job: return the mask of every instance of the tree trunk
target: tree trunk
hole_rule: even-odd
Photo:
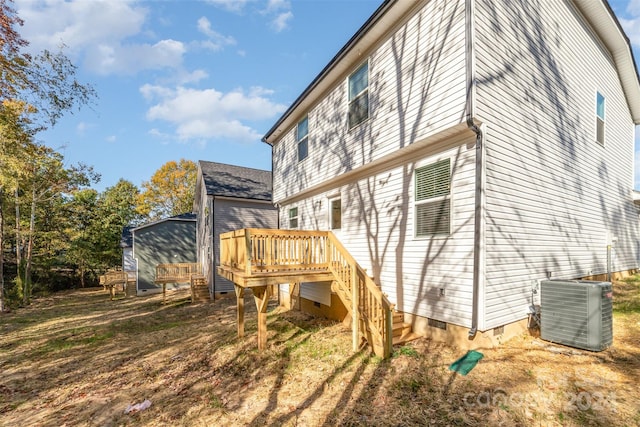
[[[5,306],[4,297],[4,254],[3,250],[4,246],[4,226],[3,205],[3,201],[4,191],[0,186],[0,313],[4,312],[4,304]]]
[[[29,303],[31,288],[31,273],[33,250],[33,243],[35,231],[36,202],[36,193],[35,188],[32,192],[32,199],[30,219],[29,230],[29,234],[27,247],[26,262],[25,274],[24,283],[24,287],[23,302],[25,305]]]
[[[85,286],[85,271],[84,262],[82,262],[80,268],[80,272],[81,288],[84,288]]]
[[[24,282],[22,274],[22,242],[23,244],[22,238],[20,218],[19,190],[16,188],[14,195],[15,201],[15,211],[16,223],[15,227],[16,241],[16,265],[17,285],[19,289],[23,286]]]

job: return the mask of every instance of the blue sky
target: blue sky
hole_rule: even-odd
[[[32,50],[55,49],[62,43],[66,44],[65,52],[79,68],[79,79],[94,86],[99,96],[94,106],[67,116],[52,130],[39,135],[40,140],[62,152],[69,164],[81,162],[92,166],[103,178],[95,187],[100,191],[124,178],[139,186],[167,161],[181,159],[206,160],[264,169],[271,169],[270,147],[259,140],[262,136],[379,5],[381,0],[163,0],[149,1],[121,0],[14,0],[19,16],[26,22],[20,32],[31,44]],[[636,61],[640,61],[640,0],[616,0],[610,2],[633,44]],[[640,165],[640,139],[636,137],[636,164]],[[635,188],[640,188],[640,176],[637,172]]]

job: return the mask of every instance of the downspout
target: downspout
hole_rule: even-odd
[[[465,55],[467,84],[466,120],[468,128],[476,134],[475,167],[475,197],[474,220],[474,250],[472,296],[472,312],[471,327],[468,334],[469,339],[473,339],[477,333],[480,308],[480,296],[484,283],[484,273],[485,249],[484,245],[485,235],[484,188],[485,176],[484,156],[485,152],[483,128],[475,120],[475,93],[476,89],[475,50],[475,0],[466,0],[465,16],[466,22]]]

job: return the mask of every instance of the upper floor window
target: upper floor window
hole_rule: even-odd
[[[298,149],[298,161],[305,159],[308,155],[308,117],[306,117],[298,123],[296,129],[296,138]]]
[[[289,228],[292,229],[297,229],[298,227],[298,208],[294,207],[289,209]]]
[[[415,172],[415,235],[419,237],[450,233],[451,212],[450,193],[450,181],[451,177],[450,168],[450,159],[446,159],[441,161],[418,168]]]
[[[349,130],[369,118],[369,106],[368,83],[368,62],[364,62],[354,73],[349,76],[348,83],[348,93],[349,107],[348,116]]]
[[[605,140],[605,97],[599,92],[597,92],[596,107],[596,139],[600,144],[604,144]]]
[[[342,214],[341,203],[341,199],[337,198],[330,201],[330,224],[331,230],[337,230],[341,229],[341,220]]]

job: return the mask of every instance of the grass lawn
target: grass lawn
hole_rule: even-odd
[[[275,301],[270,305],[268,319],[268,350],[258,353],[255,306],[248,296],[244,339],[236,338],[235,299],[225,299],[210,303],[190,304],[187,292],[168,293],[168,304],[161,305],[161,295],[110,301],[107,293],[97,288],[59,293],[36,299],[30,307],[0,315],[0,426],[118,426],[122,425],[175,426],[371,426],[487,426],[640,426],[640,276],[614,285],[614,345],[609,349],[595,353],[552,344],[530,336],[516,338],[496,349],[479,349],[485,356],[466,377],[449,371],[448,366],[466,352],[421,338],[396,350],[394,357],[384,362],[364,349],[354,354],[351,350],[351,333],[343,325],[278,308]],[[141,411],[125,413],[128,406],[150,400],[151,406]]]

